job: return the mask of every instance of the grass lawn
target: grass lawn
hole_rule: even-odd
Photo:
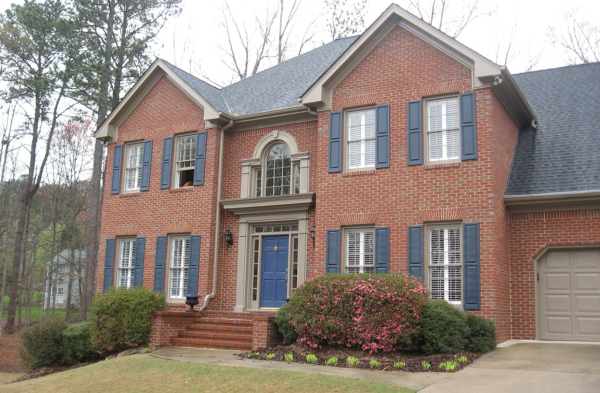
[[[11,382],[15,380],[23,375],[23,373],[6,373],[0,372],[0,385],[3,384],[5,384]],[[0,389],[1,391],[1,387]]]
[[[288,391],[299,392],[382,392],[411,393],[416,391],[391,385],[347,378],[310,373],[222,366],[210,364],[187,363],[154,358],[149,355],[136,355],[104,361],[88,366],[27,381],[2,386],[2,392],[102,392],[179,392],[184,391],[197,392],[284,392]]]
[[[31,320],[35,321],[39,320],[40,310],[42,311],[45,319],[45,310],[42,309],[41,306],[32,306],[31,311]],[[61,319],[66,319],[66,311],[63,309],[55,309],[55,317]],[[2,320],[6,321],[8,313],[8,306],[5,306],[3,310]],[[77,320],[78,311],[71,311],[71,320]],[[25,309],[23,309],[22,319],[25,319]],[[50,316],[52,312],[50,309]],[[18,310],[17,312],[17,318],[18,316]]]

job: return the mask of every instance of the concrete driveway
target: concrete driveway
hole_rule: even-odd
[[[564,393],[587,392],[600,392],[600,345],[595,344],[534,342],[517,342],[507,344],[483,356],[465,369],[433,383],[419,391],[425,393],[478,392],[526,392],[530,393],[539,392],[547,393],[558,392]]]

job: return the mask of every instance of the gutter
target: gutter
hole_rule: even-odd
[[[564,192],[539,194],[519,195],[504,195],[504,201],[506,206],[513,206],[537,204],[541,202],[575,202],[596,201],[600,201],[600,190],[595,190],[593,191],[586,191]]]
[[[230,119],[229,123],[221,129],[219,154],[218,171],[216,214],[215,225],[214,250],[213,261],[213,273],[212,292],[205,297],[203,304],[199,311],[203,311],[208,305],[209,300],[213,298],[216,294],[219,248],[220,213],[220,204],[222,185],[223,151],[224,153],[224,136],[225,132],[232,127],[234,123],[233,119]]]

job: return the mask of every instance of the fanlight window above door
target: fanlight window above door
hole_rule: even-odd
[[[271,147],[263,158],[261,166],[256,169],[256,196],[277,196],[293,194],[300,192],[300,169],[299,165],[293,163],[289,147],[283,143],[278,143]]]

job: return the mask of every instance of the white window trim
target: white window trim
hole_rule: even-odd
[[[425,100],[424,99],[423,112],[423,124],[424,128],[423,137],[423,144],[425,152],[425,157],[426,163],[431,165],[449,163],[461,161],[460,130],[460,101],[458,95],[453,95],[449,96],[437,97]],[[429,130],[430,126],[429,121],[429,104],[435,102],[448,100],[450,99],[456,99],[457,105],[457,124],[456,128],[445,128],[441,130],[431,131]],[[429,141],[429,134],[435,132],[442,132],[443,141],[447,142],[448,132],[450,131],[457,131],[458,133],[457,157],[451,158],[447,158],[447,154],[448,152],[447,147],[443,150],[443,154],[446,158],[432,160]]]
[[[122,287],[129,288],[133,286],[135,264],[136,242],[136,238],[129,237],[127,238],[119,238],[119,242],[117,258],[117,263],[115,283],[115,287]],[[131,242],[127,259],[129,265],[127,267],[123,267],[124,258],[123,257],[124,246],[125,242]],[[121,276],[122,272],[126,274],[126,283],[124,284],[121,283]]]
[[[124,175],[123,178],[123,189],[125,193],[136,192],[140,192],[142,174],[142,170],[144,149],[144,142],[136,142],[134,143],[129,143],[125,145]],[[139,166],[129,167],[130,148],[141,146],[140,161]],[[135,169],[137,177],[136,182],[137,186],[133,188],[128,188],[129,173]]]
[[[185,300],[187,288],[185,276],[189,274],[189,261],[190,239],[190,234],[183,234],[181,235],[175,235],[169,236],[168,258],[167,261],[168,265],[167,284],[167,299],[171,302],[180,302]],[[173,267],[175,248],[175,241],[182,240],[184,241],[183,245],[184,249],[182,257],[184,263],[182,267]],[[173,274],[175,270],[181,270],[182,274],[182,278],[180,280],[183,287],[180,287],[180,296],[172,296],[173,282]],[[187,256],[187,264],[185,264],[185,242],[187,242],[188,255]]]
[[[196,134],[184,134],[180,135],[175,135],[174,139],[173,150],[173,169],[172,184],[173,188],[193,187],[193,175],[192,178],[192,184],[189,186],[179,186],[179,179],[180,171],[178,167],[179,159],[179,142],[181,138],[191,137],[194,145],[194,150],[196,147]],[[195,174],[195,153],[191,160],[194,164],[191,168],[186,168],[185,170],[193,169]],[[188,159],[184,161],[189,161]]]
[[[375,150],[373,150],[374,159],[372,165],[368,165],[365,163],[361,163],[362,165],[350,168],[350,143],[359,141],[363,141],[365,143],[361,143],[361,150],[366,149],[366,141],[372,140],[375,145],[376,133],[375,127],[376,125],[376,112],[375,107],[366,107],[364,108],[360,108],[344,111],[344,172],[361,171],[375,169],[375,163],[376,159],[375,154]],[[365,131],[365,127],[363,124],[361,131],[361,139],[350,140],[350,115],[357,112],[365,112],[372,111],[374,120],[373,127],[374,129],[373,138],[366,138]]]
[[[431,299],[440,299],[431,297],[432,282],[431,273],[433,267],[444,267],[444,295],[443,300],[458,307],[463,305],[464,295],[464,279],[463,244],[464,241],[462,227],[462,223],[456,222],[452,223],[447,223],[431,224],[426,226],[426,280],[427,286],[430,290]],[[444,264],[432,265],[431,260],[432,251],[431,248],[431,231],[437,229],[457,229],[459,232],[459,264],[450,264],[448,260],[448,243],[445,241],[445,247]],[[450,267],[460,267],[460,272],[459,276],[460,282],[460,300],[451,300],[449,297],[449,287],[450,279],[449,275]]]
[[[365,226],[361,227],[352,227],[344,228],[343,233],[343,273],[352,274],[375,273],[375,252],[374,248],[375,238],[375,228],[372,226]],[[361,240],[359,254],[359,265],[349,265],[350,257],[350,252],[349,248],[350,242],[350,233],[361,233]],[[365,238],[367,232],[371,233],[373,241],[371,257],[373,261],[371,266],[365,264],[365,257],[367,255],[365,248]],[[351,268],[359,268],[359,272],[347,272]],[[370,268],[368,269],[373,271],[365,271],[365,268]]]

